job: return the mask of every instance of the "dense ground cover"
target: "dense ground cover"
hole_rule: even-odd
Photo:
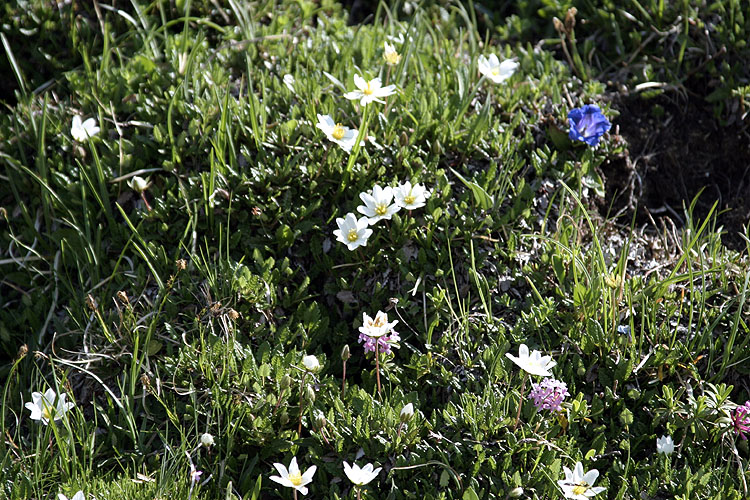
[[[38,0],[6,4],[0,14],[5,58],[0,88],[7,112],[0,119],[0,338],[2,394],[0,498],[51,498],[83,491],[85,498],[291,498],[298,493],[271,479],[305,483],[284,468],[295,458],[312,498],[559,498],[596,493],[595,498],[747,498],[749,400],[749,199],[750,7],[739,0],[664,2],[523,1],[502,3],[403,2],[351,8],[362,24],[348,25],[348,12],[335,1],[49,2]],[[598,142],[570,140],[568,113],[595,104],[613,126]],[[382,221],[376,197],[409,181],[415,189],[396,196],[403,207]],[[343,462],[381,469],[360,491],[352,485]],[[375,77],[394,90],[365,105]],[[348,227],[345,216],[372,216],[370,227]],[[657,438],[672,436],[674,452],[657,454]],[[491,53],[506,63],[496,75],[485,70]],[[522,344],[550,360],[525,361]]]

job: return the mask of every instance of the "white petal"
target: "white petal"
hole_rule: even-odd
[[[367,88],[367,81],[359,75],[354,74],[354,83],[356,87],[362,91]]]

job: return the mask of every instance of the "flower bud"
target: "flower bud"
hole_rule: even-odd
[[[289,388],[291,385],[292,380],[290,376],[286,373],[282,378],[280,382],[280,386],[281,390],[285,390]]]
[[[313,355],[307,355],[302,358],[302,363],[307,371],[314,373],[320,370],[321,366],[317,358]]]
[[[147,179],[144,179],[138,176],[134,176],[127,184],[135,191],[140,194],[148,188],[149,183]]]
[[[562,22],[559,18],[555,17],[553,17],[553,25],[556,31],[561,34],[565,32],[566,31],[564,26]]]
[[[200,441],[201,445],[207,448],[208,448],[214,445],[214,437],[209,433],[205,433],[200,436]]]
[[[350,350],[348,344],[345,344],[341,351],[341,357],[342,361],[346,362],[351,357]]]
[[[414,414],[414,410],[413,405],[414,404],[410,403],[406,405],[405,405],[401,411],[400,414],[400,420],[403,424],[404,423],[408,422],[413,416]]]
[[[509,492],[509,497],[514,498],[518,498],[522,496],[524,492],[522,487],[517,487],[515,488]]]
[[[316,412],[315,421],[315,425],[318,430],[319,430],[325,427],[327,422],[325,417],[323,413],[319,411]]]
[[[116,296],[119,301],[124,305],[128,305],[129,303],[129,299],[126,293],[126,292],[121,290],[116,293]]]
[[[290,420],[289,417],[288,413],[285,411],[281,413],[279,419],[282,426],[286,425],[289,421]]]
[[[306,388],[305,400],[309,403],[313,403],[315,401],[316,397],[315,392],[312,386],[308,385]]]
[[[575,17],[577,13],[577,9],[575,7],[571,7],[567,12],[565,20],[565,25],[566,31],[570,33],[573,29],[575,27],[576,21]]]

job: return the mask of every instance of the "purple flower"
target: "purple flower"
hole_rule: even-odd
[[[398,348],[397,342],[400,341],[399,333],[392,331],[390,333],[379,337],[372,337],[364,333],[359,334],[358,342],[363,344],[365,351],[375,352],[375,347],[377,341],[379,344],[379,352],[387,354],[390,354],[392,347]]]
[[[601,137],[605,133],[611,128],[611,124],[601,111],[599,107],[595,105],[585,105],[581,108],[573,108],[568,114],[568,119],[570,128],[569,133],[570,139],[580,141],[592,146],[598,145]]]
[[[733,427],[743,440],[747,440],[746,432],[750,432],[750,401],[746,401],[744,405],[737,407],[732,417],[732,421]]]
[[[561,411],[561,404],[565,398],[569,393],[567,389],[567,385],[563,382],[550,378],[546,378],[537,384],[532,384],[532,389],[529,396],[538,410],[548,410],[557,412]]]

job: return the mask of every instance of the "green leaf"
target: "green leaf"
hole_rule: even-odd
[[[472,487],[470,485],[464,493],[462,497],[462,500],[479,500],[479,497]],[[446,471],[443,471],[443,474],[446,474]],[[442,477],[441,479],[441,484],[442,482]],[[447,485],[447,480],[446,483]]]
[[[481,186],[474,182],[467,180],[451,167],[450,169],[462,183],[472,191],[476,203],[481,209],[486,210],[490,209],[494,204],[494,198],[487,193]]]

